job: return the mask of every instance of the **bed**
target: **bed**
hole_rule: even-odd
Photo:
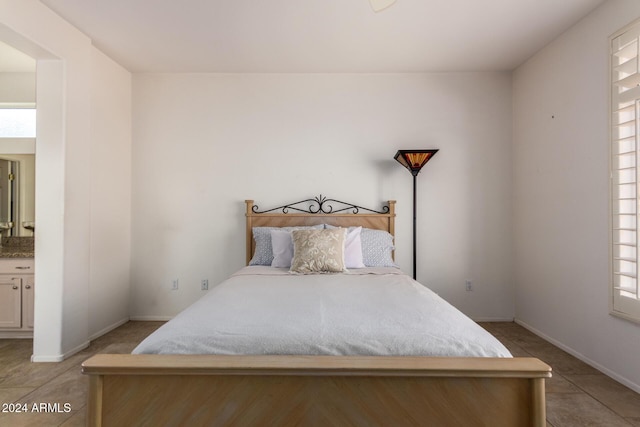
[[[96,426],[147,425],[246,425],[374,426],[378,425],[545,426],[545,378],[550,377],[550,367],[536,358],[514,358],[496,339],[426,288],[393,266],[393,248],[386,247],[380,266],[372,260],[356,269],[337,264],[337,274],[291,274],[289,270],[300,272],[297,267],[314,269],[315,264],[299,264],[300,257],[287,258],[292,266],[277,266],[282,252],[276,245],[276,235],[289,236],[298,255],[311,236],[338,237],[346,254],[347,240],[357,235],[366,261],[371,236],[394,235],[395,201],[389,201],[379,212],[321,196],[263,211],[250,200],[246,200],[246,259],[247,265],[150,336],[129,355],[97,355],[85,361],[81,370],[90,377],[87,424]],[[274,243],[269,266],[259,261],[265,240]],[[357,257],[347,263],[361,263]]]

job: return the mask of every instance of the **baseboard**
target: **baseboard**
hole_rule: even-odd
[[[90,346],[90,341],[88,340],[82,344],[68,351],[63,354],[63,359],[65,359],[85,349]]]
[[[478,322],[514,322],[514,318],[484,318],[480,317],[482,318],[472,318],[473,321]]]
[[[106,334],[128,322],[130,320],[128,316],[127,318],[122,319],[119,321],[93,334],[89,337],[89,341],[92,341]]]
[[[130,319],[132,321],[167,321],[171,320],[174,316],[131,316]]]
[[[86,342],[61,355],[36,356],[32,355],[30,360],[33,362],[60,362],[73,355],[85,349],[90,345],[90,341],[94,340],[124,324],[130,320],[149,321],[166,321],[171,319],[171,317],[149,316],[142,316],[138,317],[134,317],[122,319],[119,321],[101,330],[94,334],[92,334]]]
[[[33,331],[2,331],[4,332],[0,332],[0,339],[33,339]]]
[[[89,346],[91,341],[101,336],[126,323],[130,319],[126,318],[113,324],[90,336],[88,340],[82,344],[68,351],[61,355],[49,356],[37,356],[31,355],[31,362],[60,362],[73,355],[85,349]]]
[[[60,355],[54,356],[38,356],[32,355],[31,358],[31,362],[38,363],[46,363],[61,362],[64,360],[64,356]]]
[[[640,393],[640,385],[635,383],[585,356],[577,351],[545,334],[528,324],[518,319],[513,320],[521,326],[538,336],[558,347],[587,364],[598,370],[608,376],[638,393]]]
[[[87,341],[66,352],[61,355],[38,356],[32,355],[31,358],[31,362],[44,362],[48,363],[55,362],[61,362],[67,358],[85,349],[90,345],[90,341]]]

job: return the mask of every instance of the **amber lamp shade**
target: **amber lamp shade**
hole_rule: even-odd
[[[424,165],[438,152],[438,149],[431,149],[429,150],[399,150],[396,154],[394,158],[401,164],[411,172],[413,176],[416,176]]]

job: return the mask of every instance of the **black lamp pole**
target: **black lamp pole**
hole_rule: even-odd
[[[416,258],[417,249],[417,176],[421,169],[438,151],[438,149],[432,149],[428,150],[399,150],[394,157],[395,159],[410,171],[413,177],[413,278],[416,279],[417,263],[417,256]]]
[[[417,248],[417,236],[416,232],[417,222],[417,172],[413,176],[413,279],[416,280],[416,268],[417,262],[416,258]]]

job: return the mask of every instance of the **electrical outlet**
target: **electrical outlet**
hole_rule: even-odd
[[[178,290],[179,288],[179,280],[177,279],[173,279],[172,281],[171,290]]]
[[[209,288],[208,279],[202,279],[201,282],[201,290],[208,290]]]
[[[465,283],[466,291],[473,291],[472,281],[470,280],[466,280]]]

